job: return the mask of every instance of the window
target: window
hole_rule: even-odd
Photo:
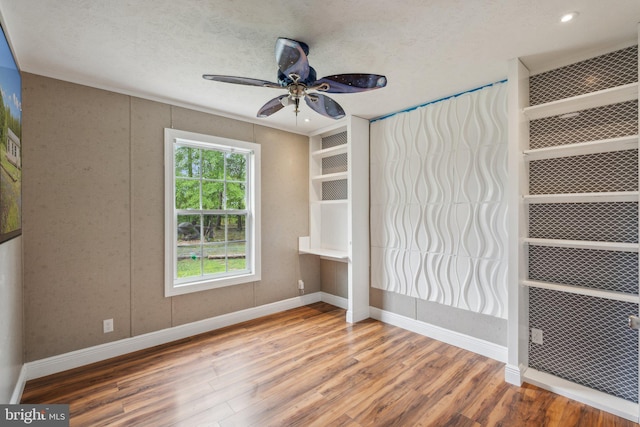
[[[252,143],[165,128],[165,296],[170,296],[260,280],[260,145]]]

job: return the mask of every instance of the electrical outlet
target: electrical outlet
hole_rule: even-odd
[[[304,290],[304,281],[302,280],[298,280],[298,289],[300,290]]]
[[[541,329],[531,328],[531,341],[536,344],[542,345],[543,343],[543,332]]]
[[[104,320],[103,321],[103,333],[109,333],[114,331],[114,326],[113,319],[106,319]]]

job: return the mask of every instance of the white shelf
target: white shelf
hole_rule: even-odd
[[[312,177],[312,181],[317,182],[323,182],[339,180],[344,179],[348,179],[348,172],[340,172],[336,173],[322,175],[319,175]]]
[[[639,192],[637,191],[630,191],[628,192],[610,192],[588,193],[549,194],[535,195],[524,195],[523,200],[527,203],[532,204],[555,203],[581,203],[604,202],[638,202]]]
[[[341,251],[334,250],[321,248],[308,248],[306,249],[299,249],[299,253],[305,254],[309,254],[318,255],[323,257],[328,258],[339,260],[348,260],[348,253]]]
[[[532,287],[552,290],[575,294],[595,297],[618,301],[634,303],[640,303],[640,296],[636,294],[631,294],[585,287],[565,285],[547,282],[528,280],[522,280],[521,284],[528,287]]]
[[[547,147],[538,149],[526,150],[522,153],[525,155],[524,160],[529,161],[589,154],[636,149],[638,148],[638,135],[629,136],[579,143],[551,147]]]
[[[346,144],[336,146],[325,149],[315,151],[311,153],[313,158],[324,158],[333,156],[346,153],[348,148]]]
[[[630,101],[638,98],[638,83],[630,83],[630,84],[586,94],[538,105],[523,108],[523,113],[527,119],[532,120],[574,112],[606,105]]]
[[[313,248],[309,246],[310,242],[310,238],[307,236],[305,237],[299,237],[299,248],[298,252],[301,254],[311,254],[342,261],[344,260],[348,260],[349,256],[347,252],[338,250],[322,248]]]
[[[570,248],[603,250],[627,252],[638,252],[639,244],[635,243],[604,242],[596,241],[584,241],[570,240],[550,239],[528,238],[524,238],[523,242],[527,244],[541,246],[564,247]]]

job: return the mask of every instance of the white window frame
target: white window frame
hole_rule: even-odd
[[[165,159],[164,163],[165,173],[165,297],[173,296],[257,281],[261,279],[260,179],[261,146],[254,143],[173,129],[165,127],[165,141],[164,145]],[[177,258],[176,254],[177,232],[177,219],[178,213],[175,207],[175,151],[176,142],[196,147],[241,152],[249,154],[247,158],[247,171],[246,206],[247,214],[245,227],[247,239],[247,271],[237,272],[231,272],[223,276],[217,275],[213,277],[199,277],[191,280],[177,279]],[[233,210],[228,212],[233,215]]]

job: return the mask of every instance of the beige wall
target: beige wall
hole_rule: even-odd
[[[321,288],[322,291],[330,294],[344,298],[348,298],[348,263],[322,259],[320,262]]]
[[[23,217],[25,336],[26,360],[30,361],[297,296],[297,279],[303,278],[307,293],[320,291],[320,263],[316,257],[297,256],[297,236],[308,235],[308,138],[253,124],[25,73],[23,77]],[[168,298],[163,296],[163,231],[164,227],[163,150],[163,132],[165,127],[255,142],[262,145],[262,281]],[[115,332],[102,334],[102,319],[114,318]]]

